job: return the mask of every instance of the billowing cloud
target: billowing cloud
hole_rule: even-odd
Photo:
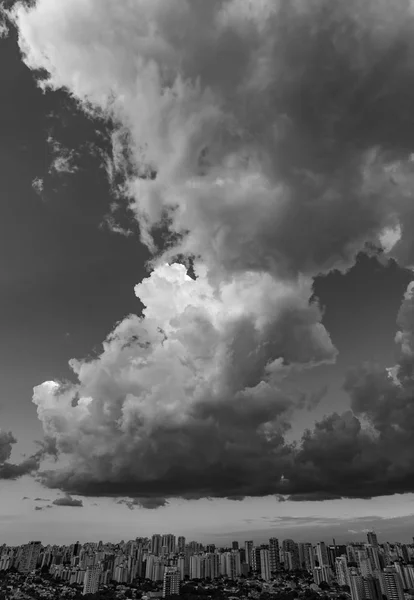
[[[11,432],[7,432],[0,430],[0,479],[5,479],[13,480],[23,476],[34,472],[38,469],[40,462],[44,455],[44,449],[42,445],[39,451],[17,464],[9,462],[13,446],[17,441]]]
[[[71,365],[79,380],[78,385],[62,385],[50,381],[36,388],[34,398],[47,437],[54,439],[60,452],[70,457],[70,467],[41,474],[45,484],[73,493],[139,497],[260,494],[270,469],[277,472],[286,461],[283,433],[288,426],[287,420],[295,406],[294,399],[283,391],[283,378],[290,369],[331,361],[336,352],[323,326],[318,305],[307,302],[310,292],[307,281],[291,284],[277,282],[267,274],[250,273],[223,285],[218,289],[211,287],[202,269],[193,280],[182,265],[160,266],[135,289],[146,307],[142,317],[131,316],[120,323],[104,344],[103,353],[94,361],[72,361]],[[303,396],[298,396],[298,405],[303,406]]]
[[[38,0],[34,7],[17,6],[14,15],[20,34],[20,45],[29,68],[46,70],[50,75],[44,86],[69,89],[88,111],[103,113],[120,125],[113,137],[114,158],[111,169],[128,174],[125,188],[141,227],[143,240],[153,248],[152,228],[162,220],[179,240],[171,252],[201,257],[214,275],[251,270],[270,271],[281,276],[319,272],[349,264],[367,240],[378,241],[401,226],[401,249],[411,236],[400,220],[407,210],[412,176],[412,93],[413,13],[409,0],[398,0],[391,4],[370,0],[299,2],[282,3],[265,0],[254,5],[246,0],[216,0],[207,4],[182,0],[112,4],[109,0]]]
[[[68,494],[63,497],[58,498],[53,501],[52,504],[56,506],[82,507],[84,505],[83,504],[82,500],[73,498]]]
[[[409,385],[411,364],[406,351],[393,381],[385,371],[352,375],[346,384],[352,400],[352,412],[329,415],[304,435],[299,445],[287,444],[284,436],[295,408],[316,403],[319,397],[293,397],[284,384],[287,377],[302,369],[334,361],[337,353],[323,324],[320,306],[311,300],[313,276],[349,267],[366,243],[381,244],[404,264],[412,262],[414,219],[412,200],[413,167],[414,17],[410,0],[379,3],[375,0],[324,0],[287,2],[235,0],[142,0],[114,3],[108,0],[39,0],[28,8],[19,3],[12,13],[27,66],[48,72],[41,85],[67,89],[87,112],[113,122],[112,151],[106,166],[113,185],[122,180],[117,201],[125,198],[140,228],[142,241],[154,252],[153,272],[134,289],[145,308],[141,317],[131,315],[119,323],[104,342],[100,357],[70,361],[77,383],[46,382],[34,389],[34,401],[50,447],[66,459],[64,466],[40,474],[45,485],[71,493],[145,499],[146,503],[169,497],[241,497],[247,495],[281,494],[299,498],[383,494],[383,481],[392,471],[394,492],[408,485],[410,458],[408,446],[394,465],[378,440],[403,448],[396,409],[382,409],[396,426],[385,431],[379,407],[370,407],[369,386],[393,398]],[[410,329],[403,326],[401,348],[410,346]],[[177,257],[194,268],[191,278]],[[402,412],[411,410],[401,399]],[[160,229],[165,233],[157,249]]]

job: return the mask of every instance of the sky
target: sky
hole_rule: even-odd
[[[0,207],[0,367],[0,541],[15,545],[36,538],[48,543],[122,539],[169,531],[206,542],[293,537],[298,541],[362,539],[373,528],[381,539],[411,541],[414,491],[413,311],[413,187],[414,123],[411,111],[414,70],[413,13],[408,0],[381,3],[364,0],[278,3],[274,0],[149,1],[39,0],[32,2],[3,2],[0,23],[0,173],[2,184]]]

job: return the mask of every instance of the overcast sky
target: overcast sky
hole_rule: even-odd
[[[413,18],[408,0],[381,7],[366,0],[324,2],[282,9],[269,0],[250,5],[246,0],[183,1],[38,0],[26,9],[24,2],[8,3],[0,43],[0,172],[2,187],[0,206],[0,411],[0,536],[5,543],[22,543],[32,537],[47,542],[125,538],[170,531],[208,542],[291,537],[302,541],[335,538],[342,541],[364,538],[366,530],[375,528],[381,540],[408,540],[414,488],[413,317],[412,272],[414,119],[411,112],[414,70]]]

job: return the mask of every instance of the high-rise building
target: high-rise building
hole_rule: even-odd
[[[351,594],[351,600],[363,600],[364,594],[362,577],[354,567],[349,570],[349,583]]]
[[[414,587],[414,564],[409,564],[411,565],[405,565],[404,567],[405,579],[407,582],[407,587],[413,589]]]
[[[366,577],[362,577],[363,591],[363,596],[364,600],[382,600],[382,594],[380,584],[378,580],[371,575]]]
[[[275,573],[280,570],[280,552],[278,539],[273,537],[269,539],[269,549],[270,567],[271,573]]]
[[[200,556],[198,555],[192,555],[190,558],[190,579],[200,579],[201,577],[201,563]]]
[[[305,543],[303,548],[305,563],[305,569],[312,573],[315,567],[315,560],[313,547],[311,543]]]
[[[344,555],[336,558],[335,564],[335,568],[337,580],[339,585],[343,586],[348,585],[349,587],[349,575],[347,565],[347,557]]]
[[[299,559],[299,554],[298,545],[291,539],[285,539],[282,543],[282,550],[284,558],[284,566],[285,570],[295,570],[300,568]]]
[[[395,570],[398,574],[402,582],[402,584],[404,589],[409,587],[406,580],[405,576],[405,572],[401,563],[397,561],[395,561],[393,566]]]
[[[316,547],[316,549],[317,559],[320,567],[329,565],[329,561],[327,548],[325,543],[323,542],[319,542]]]
[[[235,551],[227,552],[224,554],[225,558],[225,564],[226,576],[234,580],[241,575],[241,566],[239,553]]]
[[[153,570],[155,558],[154,555],[148,555],[146,561],[145,574],[145,578],[147,579],[151,579],[152,581],[153,574]]]
[[[152,554],[157,556],[160,554],[162,543],[162,536],[159,534],[155,534],[152,536],[151,543],[151,550]]]
[[[404,600],[404,593],[403,584],[400,576],[393,567],[385,567],[383,574],[385,583],[386,595],[389,600]]]
[[[324,581],[329,584],[332,582],[333,576],[333,574],[330,565],[325,565],[321,567],[323,580]]]
[[[376,548],[378,548],[378,541],[376,533],[373,531],[371,531],[367,533],[367,537],[368,543],[369,544]]]
[[[179,553],[184,553],[185,549],[186,540],[184,536],[179,536],[178,538],[177,549]]]
[[[369,544],[365,546],[368,558],[370,562],[372,571],[379,570],[381,570],[381,567],[380,556],[378,548],[373,546]]]
[[[34,541],[22,547],[22,555],[19,564],[19,571],[22,573],[29,573],[36,569],[37,561],[40,555],[42,546],[40,541]]]
[[[356,549],[356,560],[360,573],[364,577],[368,577],[366,576],[372,575],[373,571],[371,563],[369,559],[367,550],[365,549]]]
[[[179,595],[180,589],[180,575],[179,571],[177,567],[167,567],[164,573],[163,580],[163,596],[164,598],[175,595]]]
[[[250,569],[252,569],[253,565],[253,541],[251,540],[249,541],[245,541],[245,559],[247,564],[249,565]]]
[[[211,579],[214,579],[219,577],[220,573],[220,556],[218,553],[212,552],[214,553],[209,553],[208,557],[208,561],[210,566],[210,575]]]
[[[185,559],[183,556],[179,556],[177,560],[177,567],[179,571],[180,575],[180,579],[182,582],[185,578]]]
[[[239,548],[239,542],[237,541],[233,541],[232,544],[232,549],[234,550],[238,550]]]
[[[261,573],[261,569],[260,554],[261,547],[259,546],[255,546],[252,550],[252,570],[259,574]]]
[[[271,567],[270,554],[270,550],[265,549],[261,549],[260,552],[260,560],[261,574],[261,578],[266,581],[270,580],[271,578]]]
[[[152,581],[158,582],[162,582],[164,577],[165,568],[165,564],[162,558],[156,558],[153,566]]]
[[[84,578],[83,595],[90,594],[94,594],[98,591],[99,587],[99,582],[101,570],[99,565],[95,565],[93,566],[89,566],[86,570]]]
[[[318,585],[324,580],[323,577],[322,568],[320,567],[315,567],[313,570],[313,576],[314,582],[317,586]]]
[[[165,547],[164,554],[168,554],[176,552],[175,551],[175,536],[172,534],[163,534],[161,540],[161,548]]]

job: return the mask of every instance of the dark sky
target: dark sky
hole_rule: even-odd
[[[2,187],[0,210],[0,276],[1,322],[0,356],[1,366],[0,393],[3,410],[3,427],[11,428],[21,440],[34,431],[40,436],[41,430],[31,403],[32,387],[44,380],[69,376],[68,358],[86,356],[97,348],[115,323],[126,315],[140,310],[140,306],[132,287],[146,274],[145,263],[149,255],[137,238],[112,233],[103,223],[111,202],[109,186],[98,160],[84,151],[82,170],[73,175],[59,174],[47,176],[53,157],[47,141],[50,131],[63,143],[72,142],[71,147],[77,149],[83,142],[94,142],[96,124],[90,122],[76,111],[74,103],[63,94],[43,93],[37,86],[32,74],[21,60],[14,31],[8,38],[0,40],[0,70],[2,82],[0,92],[0,168]],[[31,188],[34,178],[46,178],[43,199]]]

